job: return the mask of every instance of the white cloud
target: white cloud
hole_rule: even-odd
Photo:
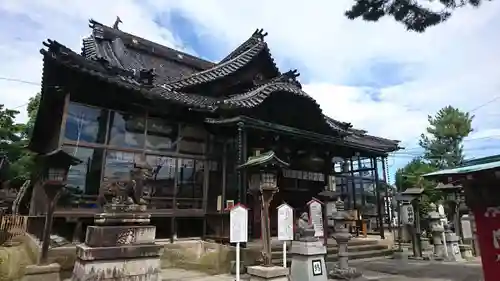
[[[497,50],[500,40],[497,30],[500,25],[500,2],[485,2],[480,9],[464,9],[457,11],[449,21],[422,34],[410,33],[391,19],[385,19],[377,23],[347,20],[342,14],[354,1],[344,0],[307,2],[302,0],[248,1],[199,0],[169,1],[28,1],[0,0],[0,9],[31,19],[33,27],[25,28],[19,25],[11,25],[0,33],[0,60],[0,76],[13,77],[36,82],[40,80],[41,57],[38,53],[41,41],[48,37],[56,39],[76,50],[80,49],[80,39],[90,33],[86,23],[90,17],[111,25],[118,14],[123,21],[121,29],[164,44],[189,49],[188,42],[181,42],[168,30],[160,27],[153,21],[158,14],[175,11],[194,22],[198,34],[210,34],[225,52],[243,42],[256,28],[264,28],[270,35],[266,38],[277,61],[293,61],[309,79],[304,88],[316,99],[327,114],[365,129],[374,134],[401,140],[406,147],[414,147],[419,134],[425,130],[427,115],[448,104],[467,110],[473,109],[500,94],[500,57]],[[368,66],[375,61],[389,61],[401,66],[400,72],[411,79],[403,83],[378,89],[380,101],[373,101],[368,93],[374,89],[353,86],[353,78],[384,77],[384,73],[373,74]],[[496,100],[474,112],[476,134],[487,137],[498,134],[499,114],[495,112],[500,100]],[[35,86],[0,81],[2,103],[13,106],[22,104],[39,89]],[[411,158],[413,150],[405,157],[397,157],[399,163]],[[466,149],[470,143],[480,144],[479,140],[467,142]]]

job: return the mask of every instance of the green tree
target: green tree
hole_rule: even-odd
[[[422,134],[418,144],[425,150],[424,155],[424,159],[428,161],[432,166],[440,169],[452,167],[455,167],[461,164],[464,158],[463,151],[463,140],[473,131],[472,126],[473,116],[469,114],[451,106],[447,106],[439,110],[435,116],[428,116],[429,125],[426,130],[426,134]]]
[[[40,102],[41,94],[39,93],[32,97],[30,98],[27,106],[28,120],[28,121],[25,127],[26,137],[26,138],[30,138],[33,131],[34,126],[38,109]]]
[[[28,122],[25,124],[15,123],[15,117],[21,112],[14,110],[4,109],[4,105],[0,104],[0,152],[6,155],[10,163],[6,176],[9,181],[11,186],[16,187],[20,186],[25,181],[29,179],[34,167],[33,155],[26,148],[33,128],[40,99],[40,94],[38,94],[34,97],[30,98],[27,108],[28,118]]]
[[[402,168],[398,169],[396,173],[395,179],[395,183],[397,190],[401,192],[409,188],[420,187],[424,188],[423,198],[422,196],[420,203],[421,214],[427,214],[429,210],[429,204],[432,202],[437,202],[441,198],[442,194],[435,189],[436,184],[433,182],[425,180],[421,177],[424,174],[432,172],[437,170],[437,168],[428,163],[421,158],[415,158]]]
[[[442,23],[451,17],[453,11],[459,8],[470,6],[474,7],[478,7],[485,1],[479,0],[419,0],[355,0],[354,5],[344,14],[350,19],[356,19],[361,18],[366,21],[377,21],[385,16],[391,16],[398,22],[403,24],[408,30],[419,32],[423,32],[429,27]],[[442,7],[437,7],[436,2],[440,3]]]

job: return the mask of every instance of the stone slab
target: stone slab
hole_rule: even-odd
[[[24,281],[60,281],[60,265],[56,263],[52,264],[44,265],[30,265],[26,266],[25,273],[21,280]]]
[[[143,258],[139,259],[119,259],[107,261],[92,261],[76,260],[72,276],[72,281],[92,281],[96,280],[103,281],[111,280],[130,281],[161,281],[160,274],[161,271],[159,258]]]
[[[328,252],[327,251],[326,247],[323,245],[322,241],[314,241],[310,242],[302,241],[293,241],[289,252],[293,255],[302,255],[309,256],[320,255],[324,255]]]
[[[105,247],[132,244],[143,244],[154,243],[155,240],[156,226],[88,226],[87,228],[85,242],[89,247]]]
[[[148,213],[139,213],[141,212],[133,213],[127,213],[102,213],[94,215],[94,223],[101,225],[107,225],[140,224],[149,224],[151,215]]]
[[[293,255],[290,270],[290,277],[291,281],[327,281],[328,277],[328,273],[325,261],[323,255],[310,256],[300,255]]]
[[[282,281],[288,281],[288,278],[289,270],[286,268],[275,266],[265,267],[267,266],[252,266],[247,268],[247,271],[250,276],[250,281],[261,281],[265,280]]]
[[[152,244],[132,245],[121,246],[107,247],[90,247],[84,244],[76,245],[76,254],[77,258],[88,261],[93,260],[99,260],[122,259],[142,257],[158,257],[162,254],[164,247],[161,245]]]

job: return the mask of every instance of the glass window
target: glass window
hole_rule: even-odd
[[[178,159],[177,175],[178,179],[178,183],[177,200],[178,208],[202,208],[201,204],[203,196],[204,168],[204,163],[202,160],[186,159]]]
[[[168,197],[173,197],[174,191],[175,182],[176,160],[175,158],[162,156],[152,155],[147,155],[146,158],[147,163],[152,167],[152,179],[150,184],[151,192],[151,196]]]
[[[159,119],[148,119],[147,124],[147,128],[146,149],[150,150],[159,151],[174,151],[176,148],[176,143],[178,136],[178,125]]]
[[[205,140],[206,134],[207,134],[205,129],[201,127],[195,126],[182,125],[181,128],[181,135],[184,137],[193,138],[201,140]]]
[[[104,143],[105,139],[106,129],[108,117],[108,110],[91,107],[71,102],[68,107],[65,129],[65,140],[69,141],[93,143]]]
[[[139,158],[141,154],[137,153],[126,152],[120,151],[107,151],[105,160],[104,177],[103,181],[107,182],[118,181],[125,181],[130,179],[130,172],[133,168],[135,161]]]
[[[222,210],[222,176],[223,178],[222,170],[219,168],[221,160],[217,161],[210,161],[209,174],[210,172],[209,178],[209,182],[207,198],[207,202],[208,206],[207,207],[209,211],[213,212]]]
[[[109,144],[115,146],[119,147],[138,148],[143,148],[145,141],[144,135],[145,129],[145,118],[125,113],[115,112],[114,111],[110,113],[110,124]]]
[[[179,144],[179,151],[180,153],[191,154],[203,154],[204,152],[204,142],[198,141],[193,141],[182,139],[181,140]]]
[[[99,149],[81,147],[71,146],[64,146],[63,150],[81,160],[81,164],[70,167],[68,174],[67,185],[67,189],[73,194],[97,195],[100,184],[102,166],[103,150]]]

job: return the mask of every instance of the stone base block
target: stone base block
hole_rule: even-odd
[[[336,266],[328,273],[328,277],[331,279],[338,280],[357,280],[362,276],[361,272],[357,271],[357,269],[352,267],[344,268],[340,268]]]
[[[230,273],[232,274],[236,274],[236,261],[232,260],[231,262],[230,260]],[[240,274],[245,274],[246,272],[246,268],[243,262],[241,260],[240,263]]]
[[[154,243],[156,230],[155,226],[88,226],[86,232],[85,245],[92,247],[102,247],[117,246],[127,244],[139,244]]]
[[[320,255],[324,255],[328,252],[322,241],[313,241],[309,242],[303,241],[293,241],[289,252],[293,255],[300,255],[309,256]]]
[[[393,254],[393,258],[399,260],[407,260],[409,257],[409,253],[406,251],[394,251]]]
[[[138,258],[134,259],[124,259],[108,260],[90,261],[76,260],[71,280],[74,281],[95,281],[93,280],[105,281],[161,281],[160,273],[161,271],[160,262],[160,258]]]
[[[46,265],[28,265],[25,270],[25,274],[22,278],[21,281],[60,281],[60,265],[56,263]]]
[[[250,281],[262,281],[266,280],[281,281],[288,281],[288,276],[289,272],[287,268],[280,267],[276,266],[267,267],[263,266],[252,266],[247,268],[247,271],[250,276]]]
[[[460,251],[463,259],[468,260],[474,259],[472,248],[472,246],[464,244],[460,244],[462,245],[459,245]]]
[[[323,255],[316,256],[312,256],[292,255],[292,261],[290,271],[290,276],[292,281],[327,281],[328,274],[326,266]]]

